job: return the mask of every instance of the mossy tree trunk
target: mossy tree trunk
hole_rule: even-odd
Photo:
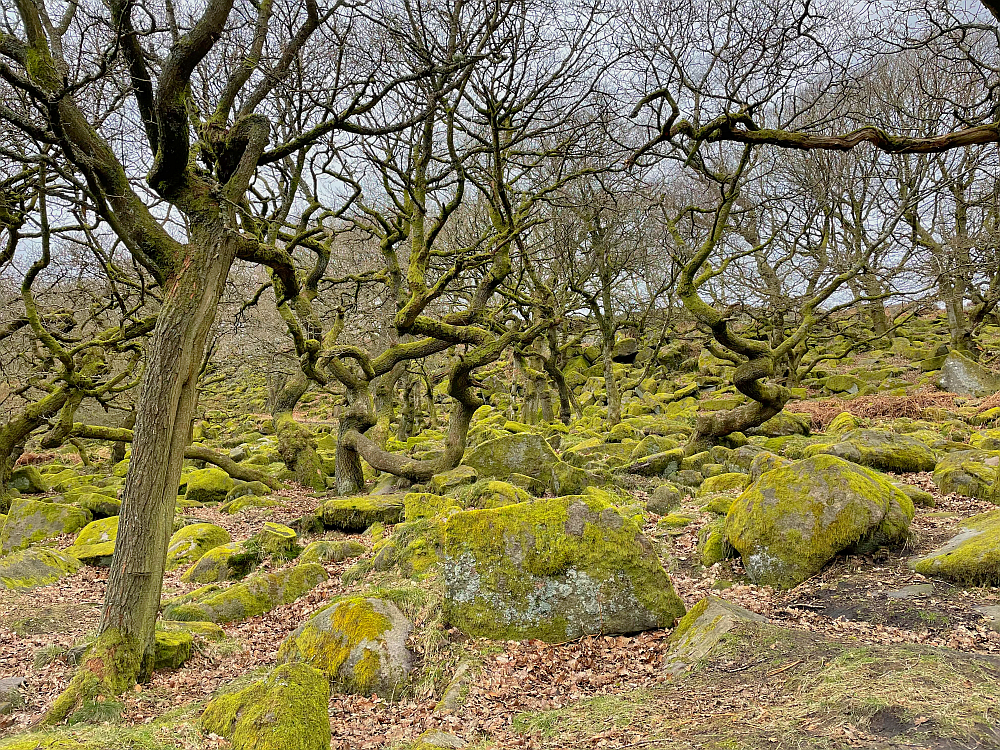
[[[22,411],[0,427],[0,513],[6,513],[10,505],[8,490],[14,465],[23,452],[24,444],[34,431],[45,425],[49,418],[58,413],[69,397],[70,392],[67,387],[56,389],[41,399],[27,405]]]
[[[278,452],[297,483],[317,491],[325,490],[326,486],[322,462],[318,455],[315,439],[312,432],[297,422],[294,416],[294,409],[309,387],[309,381],[301,370],[297,370],[285,380],[273,397],[272,410],[273,424],[278,441]]]

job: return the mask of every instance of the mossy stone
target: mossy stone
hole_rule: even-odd
[[[24,590],[53,583],[66,576],[71,575],[79,570],[81,564],[74,556],[55,550],[37,547],[18,551],[0,558],[0,588]]]
[[[920,440],[909,435],[882,430],[858,429],[841,436],[840,442],[832,444],[820,444],[809,446],[805,451],[805,457],[822,454],[833,455],[849,461],[880,470],[900,473],[932,471],[937,463],[937,456],[934,450]]]
[[[187,475],[187,487],[185,496],[189,501],[203,503],[220,503],[224,501],[229,491],[233,489],[235,482],[225,471],[212,467],[193,471]]]
[[[434,493],[440,495],[450,494],[462,486],[473,484],[478,478],[478,472],[472,466],[462,465],[451,470],[434,475],[429,482],[429,489]]]
[[[329,562],[337,562],[358,557],[364,554],[366,550],[365,546],[355,540],[318,540],[307,545],[298,558],[299,563],[312,562],[316,563]]]
[[[720,493],[735,492],[742,492],[749,482],[749,478],[746,474],[730,472],[713,476],[706,477],[696,492],[698,496],[706,496]]]
[[[350,533],[362,532],[375,523],[388,524],[395,524],[404,520],[404,502],[401,496],[387,496],[361,496],[345,498],[335,498],[327,501],[320,507],[318,514],[325,528]]]
[[[946,455],[939,461],[934,470],[933,479],[938,488],[945,494],[955,493],[1000,504],[1000,488],[996,485],[1000,466],[1000,451],[968,450],[953,452]]]
[[[9,485],[23,494],[42,494],[50,491],[50,486],[40,472],[37,467],[30,465],[15,467],[10,475]]]
[[[75,501],[76,504],[87,511],[96,519],[115,517],[119,514],[121,506],[121,501],[114,497],[101,493],[88,493],[80,496]]]
[[[454,510],[460,509],[458,501],[453,498],[431,493],[408,493],[404,498],[404,517],[407,523],[425,518],[430,518]]]
[[[162,620],[156,623],[157,632],[175,633],[180,632],[189,634],[195,639],[214,642],[225,640],[226,636],[222,628],[217,624],[205,621],[184,621]]]
[[[650,512],[660,515],[664,515],[668,514],[680,506],[682,498],[682,493],[673,483],[665,483],[656,487],[650,497],[646,504],[646,509]]]
[[[328,578],[324,569],[316,563],[304,563],[272,573],[258,573],[237,584],[221,590],[208,586],[202,595],[192,592],[193,596],[170,603],[165,607],[162,616],[164,620],[208,621],[222,624],[242,621],[270,611],[279,605],[291,603]]]
[[[74,546],[79,546],[97,544],[107,542],[114,542],[117,538],[119,526],[119,516],[113,516],[108,518],[100,519],[93,521],[83,528],[77,536],[74,542]]]
[[[224,528],[208,523],[197,523],[185,526],[172,535],[168,543],[166,563],[166,570],[172,570],[196,562],[207,552],[211,549],[231,542],[231,535]]]
[[[82,528],[90,522],[91,518],[88,512],[78,507],[56,503],[48,503],[19,497],[11,507],[0,535],[0,555],[4,555],[45,539],[75,532]]]
[[[551,468],[559,459],[551,447],[541,435],[533,433],[519,433],[505,436],[479,444],[466,454],[463,463],[474,468],[479,476],[507,480],[513,473],[531,477],[547,487],[551,481]]]
[[[304,664],[291,663],[278,666],[268,677],[238,692],[219,696],[210,701],[200,719],[200,724],[203,731],[222,736],[230,742],[234,750],[330,750],[331,734],[328,707],[330,690],[327,678],[319,671]]]
[[[265,554],[287,559],[293,559],[299,551],[298,542],[298,535],[294,530],[287,526],[273,522],[265,522],[262,529],[256,536],[257,542]]]
[[[445,620],[471,635],[499,639],[537,638],[555,643],[589,634],[632,632],[670,626],[684,609],[650,542],[641,534],[635,522],[606,501],[591,494],[540,500],[488,510],[463,511],[449,516],[445,528]]]
[[[861,427],[861,423],[855,416],[848,412],[840,412],[831,421],[826,429],[826,434],[836,436],[843,435]]]
[[[832,456],[820,455],[763,474],[734,503],[726,519],[726,535],[729,542],[741,555],[748,574],[755,582],[789,589],[812,576],[841,551],[870,544],[897,544],[905,541],[914,511],[912,503],[907,496],[873,471]]]
[[[207,584],[229,580],[245,573],[259,561],[260,555],[254,560],[249,560],[243,542],[236,541],[220,545],[209,550],[203,555],[186,571],[181,575],[181,580],[186,582]]]
[[[485,509],[501,507],[518,503],[531,501],[532,496],[522,488],[500,480],[480,480],[474,484],[463,488],[456,494],[459,501],[465,509]]]
[[[155,644],[154,669],[177,669],[191,656],[193,649],[193,637],[190,633],[178,630],[174,631],[157,630],[155,634]]]
[[[1000,584],[1000,509],[970,518],[962,524],[962,530],[946,544],[912,563],[913,570],[926,576],[940,577],[966,584],[995,586]]]
[[[397,698],[413,666],[414,657],[405,647],[412,625],[393,603],[378,598],[354,596],[341,599],[323,608],[289,635],[279,649],[278,658],[280,662],[303,662],[323,672],[330,679],[334,691],[368,696],[375,694],[387,698]]]

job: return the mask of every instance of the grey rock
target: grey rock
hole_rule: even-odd
[[[907,600],[933,594],[935,589],[934,584],[930,583],[924,584],[914,584],[891,590],[886,593],[887,598],[897,600]]]
[[[937,381],[937,386],[943,390],[963,395],[982,397],[990,395],[1000,390],[1000,376],[958,352],[953,351],[948,354],[941,368],[941,373]]]

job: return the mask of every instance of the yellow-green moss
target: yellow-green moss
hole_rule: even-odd
[[[58,551],[37,547],[16,552],[0,558],[0,588],[15,589],[28,589],[53,583],[66,576],[75,573],[81,567],[76,558]]]
[[[324,503],[319,510],[319,515],[325,528],[354,533],[364,531],[375,523],[394,524],[401,522],[404,518],[404,500],[398,496],[358,496],[347,498],[335,498]]]
[[[460,509],[458,502],[452,498],[430,493],[409,493],[404,498],[405,520],[409,522],[432,517],[454,510]]]
[[[231,537],[227,531],[221,527],[208,523],[197,523],[180,528],[169,540],[166,565],[168,571],[198,561],[205,553],[214,548],[232,542]]]

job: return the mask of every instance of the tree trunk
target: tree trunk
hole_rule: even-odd
[[[621,422],[621,398],[614,372],[612,356],[614,345],[614,332],[602,331],[602,348],[604,377],[608,403],[607,414],[607,424],[610,429]]]
[[[73,683],[78,683],[76,696],[72,685],[53,707],[49,720],[61,721],[60,713],[70,713],[86,691],[96,688],[116,695],[135,682],[148,679],[154,663],[154,625],[159,607],[168,541],[170,537],[184,453],[190,437],[197,399],[197,382],[206,341],[237,248],[235,238],[213,222],[194,227],[192,242],[185,247],[186,256],[177,273],[166,280],[164,300],[149,347],[137,410],[131,458],[122,499],[121,518],[97,640]],[[95,675],[101,684],[93,685]]]
[[[304,373],[298,370],[284,381],[273,399],[272,416],[275,433],[278,439],[278,451],[287,468],[292,472],[294,481],[316,491],[326,490],[325,476],[313,434],[294,419],[294,408],[308,388],[309,382]]]
[[[0,428],[0,513],[5,513],[9,510],[10,502],[8,491],[9,484],[14,465],[22,453],[25,442],[35,430],[42,426],[52,416],[60,411],[69,397],[69,389],[61,388],[28,405],[23,411]]]

